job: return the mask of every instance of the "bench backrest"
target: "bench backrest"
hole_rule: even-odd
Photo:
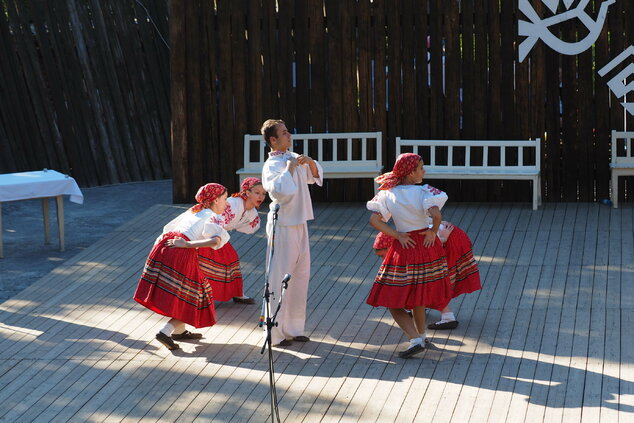
[[[353,169],[359,167],[376,166],[379,170],[382,166],[382,132],[352,132],[350,133],[330,133],[292,134],[292,141],[294,148],[290,149],[300,154],[306,154],[320,162],[325,171]],[[268,148],[261,135],[244,134],[244,168],[261,168],[268,156]]]
[[[634,132],[622,132],[613,130],[611,137],[611,163],[612,167],[618,167],[618,165],[634,165],[634,156],[632,152],[632,141],[634,138]]]
[[[408,140],[396,137],[396,154],[411,152],[421,155],[424,161],[426,171],[432,171],[436,169],[449,170],[453,168],[463,170],[470,168],[479,172],[496,171],[502,169],[540,172],[540,139],[530,140]]]

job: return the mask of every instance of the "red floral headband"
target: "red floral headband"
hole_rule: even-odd
[[[418,154],[410,153],[406,153],[399,155],[395,163],[392,171],[383,174],[374,179],[380,185],[379,190],[387,190],[402,184],[405,177],[414,171],[422,159]]]
[[[241,187],[241,191],[237,193],[232,194],[232,197],[240,197],[246,201],[247,197],[246,191],[250,190],[252,188],[257,185],[261,185],[262,183],[261,179],[254,177],[248,177],[242,182]]]
[[[191,211],[194,213],[197,213],[203,209],[207,208],[211,208],[213,201],[222,195],[227,190],[223,185],[215,183],[209,183],[201,187],[200,187],[195,197],[198,204],[192,207]]]

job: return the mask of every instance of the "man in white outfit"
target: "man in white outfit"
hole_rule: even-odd
[[[263,168],[262,183],[272,200],[267,220],[268,249],[271,249],[274,210],[279,205],[273,256],[271,260],[269,277],[270,289],[275,298],[271,301],[271,312],[275,311],[281,295],[281,282],[285,274],[291,274],[291,279],[284,295],[281,308],[277,316],[278,326],[272,329],[272,345],[277,346],[290,346],[292,341],[306,342],[310,339],[304,335],[308,286],[310,275],[310,254],[307,221],[314,219],[308,184],[322,185],[323,177],[323,170],[319,164],[308,156],[298,154],[288,151],[291,146],[291,135],[283,121],[270,119],[262,125],[261,132],[271,151]]]

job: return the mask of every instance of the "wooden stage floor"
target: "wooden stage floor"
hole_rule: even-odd
[[[483,279],[483,290],[452,301],[460,324],[455,331],[430,333],[433,347],[411,360],[399,359],[395,352],[405,347],[405,339],[385,309],[370,307],[364,303],[380,261],[370,250],[374,233],[367,223],[369,215],[362,204],[316,204],[316,219],[309,224],[313,262],[308,304],[307,334],[313,342],[274,350],[280,415],[286,422],[524,422],[600,422],[634,421],[634,209],[630,203],[616,210],[599,204],[548,204],[533,212],[529,205],[449,204],[444,218],[463,228],[471,236]],[[164,319],[131,300],[148,251],[163,224],[184,210],[183,206],[155,206],[63,264],[0,307],[0,421],[13,422],[177,422],[270,422],[267,356],[261,354],[260,305],[217,304],[218,325],[203,330],[205,338],[195,343],[180,342],[182,350],[171,353],[153,339]],[[264,229],[253,236],[232,233],[233,243],[241,257],[247,295],[261,298],[265,250]],[[439,313],[431,311],[428,319],[435,322]]]

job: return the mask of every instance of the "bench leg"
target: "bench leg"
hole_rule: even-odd
[[[533,210],[537,210],[538,209],[539,199],[539,195],[538,193],[540,189],[540,185],[539,178],[536,178],[532,180],[533,188]]]
[[[617,201],[618,203],[618,177],[619,177],[618,173],[612,171],[611,180],[611,192],[610,194],[612,203],[615,210],[618,206]]]
[[[2,218],[2,204],[0,201],[0,258],[2,258],[4,257],[3,252],[3,237]]]
[[[60,251],[65,251],[64,236],[64,213],[63,196],[56,196],[57,213],[58,229],[59,237]]]
[[[43,223],[44,223],[45,244],[50,244],[50,231],[49,208],[49,198],[42,198]]]

